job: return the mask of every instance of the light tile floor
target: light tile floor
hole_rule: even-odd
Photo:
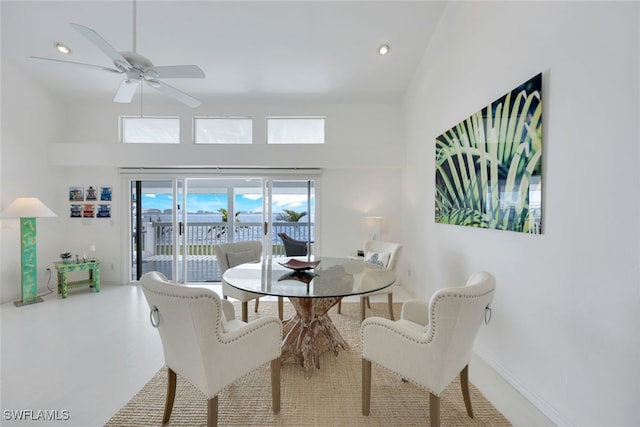
[[[2,411],[1,426],[75,426],[82,427],[101,426],[142,388],[163,365],[163,359],[160,338],[149,324],[148,309],[139,285],[105,285],[99,294],[88,288],[70,290],[69,298],[63,300],[54,293],[44,297],[44,303],[17,308],[11,302],[0,306],[1,353],[1,366],[0,407]],[[499,391],[505,388],[501,385],[495,388],[493,403],[516,425],[552,425],[544,422],[532,423],[531,412],[537,411],[517,393],[504,396]],[[20,410],[37,412],[46,410],[60,418],[69,417],[66,421],[18,420],[10,419]],[[394,301],[401,302],[411,297],[403,288],[394,290]],[[386,295],[375,296],[374,301],[386,302]],[[215,290],[220,291],[220,284],[209,284]],[[358,302],[357,297],[351,297],[346,302]],[[505,405],[505,411],[498,403]]]
[[[1,426],[47,426],[48,422],[40,420],[10,421],[4,411],[19,410],[40,410],[59,411],[60,418],[68,411],[69,421],[52,421],[50,425],[59,425],[85,427],[102,425],[140,389],[163,365],[161,342],[155,330],[150,327],[145,299],[138,285],[105,285],[98,294],[89,288],[70,289],[68,298],[63,300],[55,294],[46,295],[43,303],[17,308],[11,303],[0,305],[1,325],[1,383],[0,406],[3,410]],[[398,301],[406,299],[407,293],[398,288],[397,295]],[[219,293],[220,284],[206,284]]]

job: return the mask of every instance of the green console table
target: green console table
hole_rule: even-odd
[[[85,286],[89,286],[94,288],[96,292],[100,292],[100,281],[99,260],[76,263],[53,262],[57,271],[58,281],[58,293],[62,295],[62,298],[66,298],[68,294],[68,289]],[[89,279],[69,282],[67,278],[67,274],[76,271],[88,271],[89,275]]]

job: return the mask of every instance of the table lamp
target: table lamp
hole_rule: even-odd
[[[95,253],[96,251],[96,246],[93,244],[89,246],[89,255],[90,255],[87,261],[91,262],[96,261]]]
[[[58,216],[37,198],[33,197],[16,198],[9,206],[0,213],[1,218],[20,218],[21,263],[21,276],[22,300],[13,302],[17,306],[21,306],[35,303],[42,302],[41,298],[37,296],[37,262],[36,239],[36,218],[47,217],[54,217]]]
[[[383,226],[386,218],[381,216],[366,216],[365,219],[365,223],[369,229],[373,229],[374,233],[373,232],[372,240],[377,240],[382,233]]]

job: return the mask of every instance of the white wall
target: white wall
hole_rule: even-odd
[[[39,252],[49,249],[39,256],[42,271],[63,252],[84,253],[91,244],[97,247],[96,256],[102,261],[101,280],[106,283],[119,282],[125,267],[122,263],[122,248],[128,241],[121,214],[123,193],[118,174],[118,167],[310,167],[323,169],[319,191],[319,213],[322,253],[326,255],[349,255],[360,247],[369,234],[362,221],[365,215],[383,215],[389,218],[389,230],[383,237],[397,240],[401,234],[399,189],[404,155],[399,105],[348,105],[266,104],[224,105],[206,104],[195,110],[172,104],[144,105],[145,114],[176,115],[181,117],[181,143],[176,145],[122,145],[118,139],[118,116],[139,114],[139,105],[55,104],[47,110],[33,109],[34,104],[48,105],[23,96],[32,92],[43,98],[48,96],[46,92],[36,87],[8,62],[3,61],[3,86],[15,89],[2,94],[3,105],[13,105],[11,113],[3,112],[2,122],[16,123],[15,132],[3,132],[2,159],[11,166],[1,171],[2,207],[9,203],[3,194],[37,192],[60,217],[42,221],[39,238]],[[253,117],[255,146],[197,146],[191,143],[191,120],[194,115],[248,115]],[[327,117],[327,143],[322,146],[268,146],[265,142],[265,116],[284,115],[321,115]],[[68,187],[89,185],[113,187],[112,219],[87,219],[69,218]],[[2,272],[2,302],[16,299],[20,296],[17,230],[10,235],[3,230],[2,241],[3,245]],[[32,158],[33,152],[38,159],[38,167],[28,168],[23,165]],[[46,275],[40,274],[40,289],[44,290]],[[34,115],[41,118],[37,124],[33,124]],[[15,180],[21,188],[12,186]],[[3,227],[10,220],[2,220]]]
[[[353,255],[357,249],[362,249],[364,241],[371,238],[372,232],[364,221],[365,216],[382,216],[388,219],[388,229],[383,229],[379,240],[400,242],[402,226],[401,221],[401,195],[398,189],[401,185],[401,172],[397,169],[361,169],[328,169],[324,171],[321,184],[321,216],[322,225],[321,236],[322,242],[321,255],[330,256],[342,256]]]
[[[477,342],[478,354],[559,425],[640,425],[639,259],[639,228],[638,175],[640,156],[638,148],[639,44],[639,7],[638,3],[586,2],[450,2],[404,102],[407,140],[407,165],[403,179],[405,254],[412,273],[406,286],[425,299],[438,287],[461,284],[472,271],[487,269],[498,277],[492,324],[482,329]],[[434,165],[435,137],[539,72],[543,72],[543,232],[543,236],[434,224]]]
[[[51,260],[57,259],[60,252],[58,243],[64,235],[59,226],[63,212],[64,200],[59,198],[57,194],[62,173],[60,168],[49,166],[46,147],[50,140],[56,137],[59,130],[59,124],[64,120],[64,108],[44,90],[34,85],[17,69],[7,62],[3,60],[2,67],[1,168],[0,183],[0,200],[2,210],[18,197],[38,197],[46,205],[59,215],[58,218],[45,218],[37,220],[37,241],[38,283],[41,290],[45,288],[48,279],[46,267],[52,268]],[[21,299],[20,254],[20,226],[19,219],[0,219],[1,228],[0,233],[0,298],[2,302]],[[56,288],[55,270],[52,272],[51,287]]]
[[[267,104],[221,105],[205,103],[200,108],[192,109],[174,104],[160,104],[144,106],[145,115],[175,115],[181,118],[181,144],[170,145],[120,144],[118,133],[118,116],[123,115],[134,115],[139,113],[139,106],[117,104],[97,105],[74,105],[69,107],[68,114],[70,118],[63,135],[49,147],[50,162],[55,165],[70,166],[82,164],[88,166],[152,167],[173,165],[190,167],[209,166],[232,167],[317,167],[340,168],[365,167],[402,168],[404,161],[404,153],[402,137],[400,133],[400,109],[398,105],[382,104],[327,104],[317,105],[295,104]],[[326,144],[311,146],[266,145],[266,117],[270,115],[304,115],[327,116]],[[196,145],[192,143],[192,120],[194,116],[212,116],[216,115],[227,116],[231,115],[250,116],[254,123],[253,135],[255,143],[250,146],[210,145]]]

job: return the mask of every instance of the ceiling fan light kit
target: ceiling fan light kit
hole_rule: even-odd
[[[383,56],[389,53],[390,49],[390,45],[386,44],[382,44],[378,49],[378,53]]]
[[[53,44],[54,45],[57,51],[64,54],[71,54],[71,49],[67,46],[61,43],[57,42]]]

